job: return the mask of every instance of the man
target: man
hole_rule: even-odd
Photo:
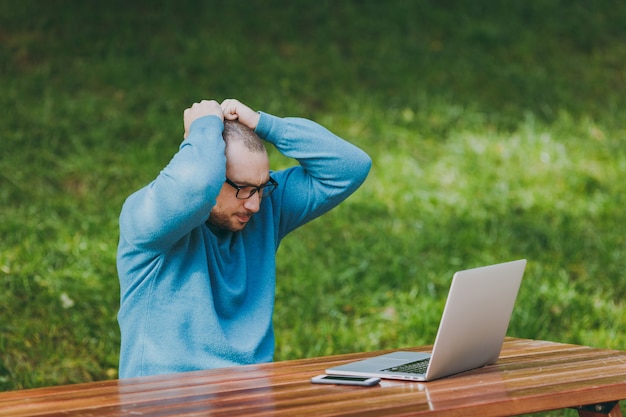
[[[206,369],[272,361],[274,351],[274,335],[272,323],[275,289],[275,254],[282,239],[291,231],[338,205],[360,186],[369,172],[371,160],[365,153],[314,122],[305,119],[277,117],[253,110],[236,100],[230,99],[220,103],[205,100],[184,111],[185,136],[179,150],[154,181],[130,196],[125,202],[120,215],[120,238],[117,262],[121,288],[121,303],[118,318],[121,330],[120,378]],[[283,155],[298,160],[299,166],[270,173],[268,156],[261,138],[274,145]]]

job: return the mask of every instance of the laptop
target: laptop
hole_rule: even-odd
[[[388,379],[397,379],[417,381],[429,381],[488,365],[497,361],[503,344],[526,264],[526,259],[459,271],[454,274],[433,348],[431,353],[420,352],[398,351],[326,369],[326,373],[333,375],[377,377]]]

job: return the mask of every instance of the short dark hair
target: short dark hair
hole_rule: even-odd
[[[224,126],[223,137],[227,148],[231,140],[239,141],[245,145],[248,150],[255,152],[266,152],[266,150],[263,142],[257,134],[253,130],[239,122],[238,121],[224,120]]]

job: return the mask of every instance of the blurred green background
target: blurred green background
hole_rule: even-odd
[[[123,1],[89,2],[74,0],[0,0],[0,237],[0,391],[117,377],[119,335],[116,318],[120,298],[114,259],[118,237],[117,216],[125,197],[154,178],[175,152],[182,138],[182,110],[201,99],[237,98],[254,109],[278,115],[312,118],[369,152],[375,164],[364,186],[339,208],[295,232],[279,249],[276,315],[277,360],[432,343],[453,271],[523,257],[530,261],[508,334],[514,336],[626,349],[624,209],[626,164],[626,2],[606,0],[471,1],[467,0],[391,1]],[[275,170],[293,164],[271,149],[272,166]]]

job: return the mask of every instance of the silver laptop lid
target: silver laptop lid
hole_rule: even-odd
[[[430,362],[426,375],[427,381],[493,363],[498,359],[507,330],[526,264],[526,259],[461,271],[454,274],[434,345]]]

